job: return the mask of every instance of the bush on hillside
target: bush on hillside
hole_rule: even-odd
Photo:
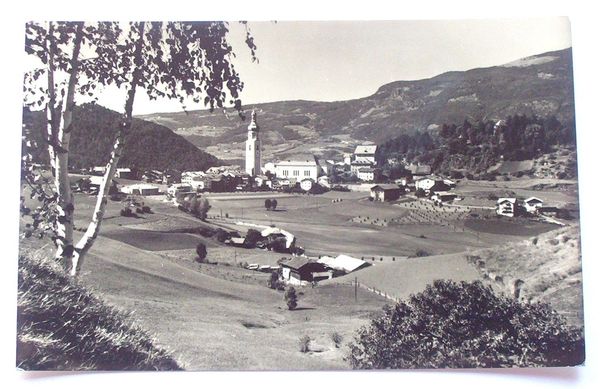
[[[18,368],[28,370],[175,370],[181,369],[168,353],[154,345],[149,334],[133,324],[131,318],[111,307],[66,275],[56,264],[37,258],[23,256],[19,257],[18,279],[17,320],[17,348],[16,363]]]
[[[310,346],[311,338],[307,335],[305,335],[299,338],[299,348],[300,352],[306,353],[306,352],[310,351],[309,344]]]
[[[201,242],[197,244],[196,250],[196,255],[197,253],[196,261],[201,263],[205,262],[206,257],[207,255],[207,251],[206,247],[204,243]]]
[[[285,291],[284,296],[284,300],[285,300],[289,310],[294,310],[297,306],[297,301],[298,299],[295,288],[293,286],[289,286]]]
[[[437,280],[423,291],[394,306],[386,306],[380,316],[358,331],[350,347],[350,352],[346,359],[354,369],[447,368],[569,366],[581,364],[584,360],[584,344],[581,330],[568,327],[564,319],[544,303],[525,303],[508,297],[495,295],[492,289],[478,281],[473,283]]]

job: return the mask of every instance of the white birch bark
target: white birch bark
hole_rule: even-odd
[[[53,175],[55,175],[56,164],[53,140],[56,138],[56,130],[57,126],[56,119],[56,90],[54,80],[54,73],[55,69],[54,60],[54,27],[53,22],[49,22],[47,43],[48,61],[47,59],[48,67],[48,92],[49,98],[46,110],[47,118],[47,133],[45,137],[48,141],[48,148],[49,160]]]
[[[69,168],[68,164],[69,160],[69,147],[72,125],[72,117],[74,106],[75,89],[77,82],[79,58],[83,32],[83,23],[79,23],[77,27],[72,54],[70,61],[69,79],[65,96],[63,102],[61,119],[58,129],[58,147],[54,148],[55,160],[55,186],[58,194],[57,209],[59,216],[57,223],[58,246],[56,256],[68,270],[73,253],[73,227],[74,199],[71,191],[69,179]]]
[[[132,121],[132,113],[136,90],[139,82],[140,73],[140,69],[136,66],[132,73],[131,85],[127,95],[123,120],[120,125],[109,161],[99,189],[98,195],[92,218],[83,236],[78,242],[75,247],[72,260],[73,265],[70,271],[71,276],[76,277],[82,266],[87,253],[94,243],[100,231],[101,225],[108,201],[108,195],[122,152],[125,134],[129,131]],[[140,37],[136,43],[136,47],[134,55],[135,59],[133,62],[138,65],[141,61],[143,43],[144,23],[142,23],[140,31]]]

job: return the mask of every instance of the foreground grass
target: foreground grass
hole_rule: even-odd
[[[17,334],[17,367],[26,370],[180,370],[178,363],[164,350],[157,347],[147,333],[133,324],[130,318],[108,305],[81,286],[73,282],[54,264],[33,255],[19,257],[19,276]]]

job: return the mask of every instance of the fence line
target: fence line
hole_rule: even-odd
[[[357,282],[358,286],[372,293],[374,293],[387,299],[396,302],[394,303],[398,303],[402,301],[402,299],[386,292],[378,289],[374,287],[371,287],[367,285],[360,282]],[[353,281],[349,281],[348,283],[352,286],[354,286],[355,282]]]

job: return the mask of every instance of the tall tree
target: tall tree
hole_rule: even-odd
[[[231,60],[234,55],[232,47],[227,40],[228,24],[224,22],[131,22],[124,26],[111,22],[105,23],[59,22],[37,23],[33,22],[26,25],[26,52],[40,61],[43,65],[25,75],[25,104],[34,107],[45,107],[47,114],[47,142],[56,195],[48,195],[44,199],[56,202],[55,212],[51,213],[53,233],[57,247],[56,257],[61,261],[72,276],[76,276],[83,264],[83,260],[99,233],[107,202],[107,195],[123,149],[124,137],[131,127],[135,97],[138,89],[144,90],[151,99],[164,98],[177,99],[186,110],[185,102],[189,99],[195,103],[202,103],[212,109],[230,105],[241,114],[242,107],[239,94],[244,87]],[[101,185],[91,220],[83,236],[76,244],[73,240],[74,199],[69,187],[69,142],[72,125],[72,114],[77,98],[94,97],[100,86],[114,85],[127,91],[123,115]],[[250,32],[246,28],[246,42],[254,61],[256,47]]]

